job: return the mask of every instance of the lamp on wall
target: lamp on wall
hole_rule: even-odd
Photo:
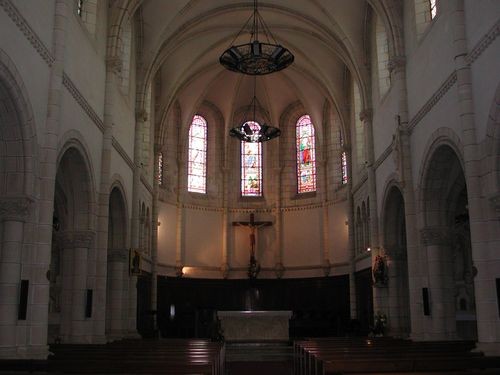
[[[257,105],[261,106],[256,95],[256,77],[253,77],[253,97],[243,117],[243,123],[233,127],[230,131],[230,135],[246,142],[262,142],[267,141],[279,136],[281,133],[280,129],[272,126],[265,123],[259,124],[256,117]]]
[[[263,75],[279,71],[289,66],[294,60],[294,56],[288,49],[277,43],[263,19],[258,10],[257,0],[254,0],[253,14],[242,27],[231,43],[231,46],[223,52],[219,59],[220,63],[228,70],[250,75]],[[234,45],[234,42],[251,21],[250,39],[249,43]],[[261,30],[267,43],[263,43],[259,41],[259,29]]]

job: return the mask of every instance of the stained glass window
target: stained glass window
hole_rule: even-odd
[[[241,142],[241,192],[242,196],[262,196],[262,144],[259,142],[255,143],[251,142]],[[249,121],[247,123],[254,132],[260,130],[260,126],[257,122]]]
[[[189,131],[189,144],[188,167],[188,192],[206,193],[206,162],[207,140],[207,124],[205,119],[198,115],[194,115]]]
[[[429,2],[431,15],[431,19],[434,19],[436,17],[437,13],[436,0],[430,0]]]
[[[315,153],[315,143],[314,128],[309,115],[304,115],[297,120],[296,129],[297,163],[298,194],[299,193],[311,192],[316,190],[316,176]]]
[[[347,161],[347,156],[346,151],[342,151],[341,154],[341,163],[342,181],[342,185],[347,184],[348,180]],[[344,142],[341,130],[339,133],[340,139],[340,144],[343,149],[344,146]]]
[[[160,187],[163,183],[163,153],[161,152],[159,152],[158,159],[158,183]]]

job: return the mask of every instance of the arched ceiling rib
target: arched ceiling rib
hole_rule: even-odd
[[[228,127],[234,112],[248,103],[251,96],[245,76],[234,77],[234,73],[225,71],[218,63],[219,56],[229,45],[251,13],[253,0],[115,0],[111,5],[123,6],[128,16],[140,7],[144,34],[141,54],[142,84],[144,88],[160,71],[161,82],[160,109],[162,116],[177,100],[182,107],[183,121],[189,121],[189,115],[206,100],[219,108]],[[292,66],[282,72],[258,78],[263,91],[257,95],[262,105],[276,123],[290,103],[299,102],[318,119],[322,116],[325,100],[338,108],[347,102],[343,75],[346,66],[358,83],[363,92],[369,77],[365,64],[366,60],[363,46],[364,18],[367,6],[373,6],[377,12],[384,12],[384,18],[388,24],[394,9],[386,10],[386,0],[261,0],[259,4],[259,11],[276,39],[292,51],[296,58]],[[113,14],[111,18],[119,21],[121,16]],[[240,42],[248,41],[248,35]]]

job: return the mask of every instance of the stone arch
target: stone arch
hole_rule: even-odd
[[[453,142],[444,138],[435,142],[426,162],[421,188],[421,208],[424,227],[421,231],[422,243],[427,254],[427,270],[432,304],[431,309],[436,314],[431,315],[432,325],[428,328],[433,338],[440,339],[446,338],[451,339],[457,338],[473,340],[477,339],[477,330],[474,285],[475,268],[472,261],[466,180],[462,161]]]
[[[36,147],[37,143],[34,122],[34,117],[27,92],[23,82],[14,64],[4,51],[0,49],[0,101],[3,105],[0,115],[0,196],[8,195],[13,196],[25,195],[30,196],[35,196],[36,176],[38,168],[36,164],[37,156]]]
[[[124,336],[127,325],[127,310],[128,283],[126,282],[128,277],[128,262],[129,258],[127,242],[128,232],[128,218],[126,204],[122,187],[119,183],[113,183],[109,199],[108,240],[107,265],[106,302],[106,325],[105,330],[108,340],[112,340],[120,338]]]
[[[408,260],[406,238],[405,206],[402,189],[395,181],[391,181],[387,187],[384,195],[382,217],[382,239],[387,261],[388,275],[388,297],[389,329],[392,335],[406,337],[410,334],[409,284],[408,275]]]
[[[93,229],[95,224],[95,198],[94,187],[90,165],[84,146],[77,139],[71,138],[62,146],[58,159],[55,184],[53,240],[51,263],[50,300],[53,306],[48,309],[53,314],[49,318],[49,342],[54,341],[77,343],[88,343],[92,341],[92,331],[93,322],[91,318],[92,313],[90,305],[90,313],[85,303],[87,294],[92,284],[90,279],[92,259],[90,250],[94,248],[95,233]]]

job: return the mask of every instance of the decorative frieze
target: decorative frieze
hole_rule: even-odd
[[[0,7],[2,7],[9,18],[13,21],[29,42],[35,49],[42,58],[49,66],[49,67],[53,65],[55,59],[52,55],[50,51],[45,45],[35,32],[30,26],[26,20],[20,13],[18,9],[13,5],[12,1],[8,0],[0,0]]]
[[[483,36],[472,50],[468,55],[466,59],[469,64],[473,63],[491,44],[500,34],[500,21],[497,21],[495,25]]]
[[[106,59],[106,64],[107,70],[112,72],[116,74],[116,75],[120,75],[122,71],[123,66],[123,62],[121,58],[116,56],[114,56]]]
[[[364,122],[366,121],[370,121],[372,120],[373,112],[371,108],[369,108],[361,111],[359,115],[360,121]]]
[[[28,217],[30,213],[30,209],[33,202],[32,198],[24,197],[4,197],[0,199],[0,218],[3,222],[8,220],[25,222]]]
[[[129,253],[127,249],[110,249],[112,250],[108,250],[108,256],[107,258],[109,262],[124,263],[126,263],[128,259]]]
[[[389,72],[391,73],[394,71],[401,70],[399,69],[404,69],[406,65],[406,60],[405,56],[393,56],[389,61],[387,65]]]
[[[63,73],[63,84],[71,95],[84,111],[94,123],[100,130],[102,132],[104,132],[104,127],[103,120],[99,116],[94,110],[90,104],[85,98],[72,81],[66,73]]]
[[[425,246],[433,246],[447,245],[450,243],[449,232],[446,227],[434,226],[436,227],[427,227],[421,230],[420,233],[421,239],[421,243]]]

